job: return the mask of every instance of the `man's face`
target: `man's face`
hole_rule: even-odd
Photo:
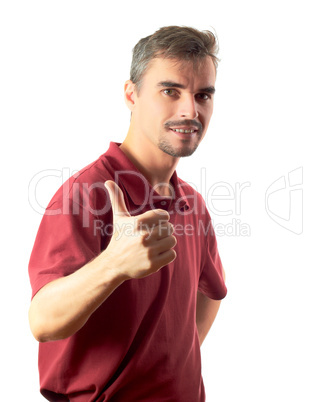
[[[150,145],[154,145],[167,154],[176,157],[189,156],[195,151],[205,134],[213,111],[213,100],[216,75],[214,64],[210,57],[206,57],[198,67],[189,62],[158,58],[152,60],[144,76],[139,93],[135,93],[135,102],[132,117],[134,128],[142,141],[147,140]]]

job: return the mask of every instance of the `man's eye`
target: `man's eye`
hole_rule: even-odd
[[[173,96],[174,96],[178,93],[173,89],[164,89],[163,91],[166,95]]]
[[[205,93],[201,93],[197,95],[198,98],[202,100],[207,100],[211,98],[211,96],[209,94]]]

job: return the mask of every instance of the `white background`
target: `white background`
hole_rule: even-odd
[[[144,1],[112,3],[108,1],[8,1],[1,2],[0,11],[1,193],[2,231],[1,298],[1,401],[42,401],[38,390],[37,343],[29,332],[27,314],[31,293],[27,270],[28,260],[41,217],[28,200],[29,183],[37,173],[45,170],[80,169],[106,151],[110,141],[123,141],[129,124],[129,113],[123,101],[123,83],[128,79],[132,48],[139,39],[152,33],[161,26],[177,24],[217,30],[221,49],[214,116],[206,137],[194,155],[179,162],[178,173],[182,179],[209,190],[215,183],[224,182],[233,187],[238,183],[250,183],[241,193],[240,216],[235,211],[235,201],[217,201],[217,210],[232,210],[232,216],[221,216],[216,210],[211,214],[215,224],[229,224],[234,218],[250,227],[250,236],[230,232],[218,238],[219,249],[227,276],[228,295],[222,303],[218,317],[202,349],[204,378],[208,402],[252,401],[257,402],[330,401],[329,378],[329,208],[329,106],[330,101],[329,18],[325,1],[220,1],[158,2]],[[303,172],[303,206],[303,233],[298,235],[276,223],[266,212],[265,201],[266,189],[276,180],[299,168]],[[53,176],[39,182],[36,194],[41,206],[45,207],[62,180]],[[268,206],[282,218],[288,213],[290,192],[288,188],[275,196]],[[300,198],[292,198],[292,210],[299,207]],[[202,167],[206,173],[207,184],[201,182]]]

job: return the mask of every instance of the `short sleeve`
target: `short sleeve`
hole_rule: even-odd
[[[216,236],[209,213],[206,210],[206,221],[204,224],[207,229],[205,237],[204,236],[202,248],[204,251],[204,256],[203,263],[199,280],[198,290],[211,299],[219,300],[224,298],[227,294],[227,290],[224,279],[224,272],[220,256],[218,250],[218,246]]]
[[[76,271],[98,255],[102,250],[102,245],[104,241],[104,220],[98,220],[91,205],[83,202],[78,203],[70,198],[66,199],[66,204],[57,196],[55,201],[51,202],[47,208],[40,224],[30,258],[29,265],[29,274],[32,290],[32,297],[45,285],[50,282],[61,277],[69,275]]]

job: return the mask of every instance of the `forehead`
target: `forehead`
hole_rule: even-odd
[[[187,61],[174,59],[156,58],[151,61],[143,78],[144,82],[150,85],[156,85],[160,82],[168,81],[171,82],[177,82],[185,86],[201,88],[213,86],[215,85],[216,75],[215,67],[211,57],[208,56],[198,62]]]

